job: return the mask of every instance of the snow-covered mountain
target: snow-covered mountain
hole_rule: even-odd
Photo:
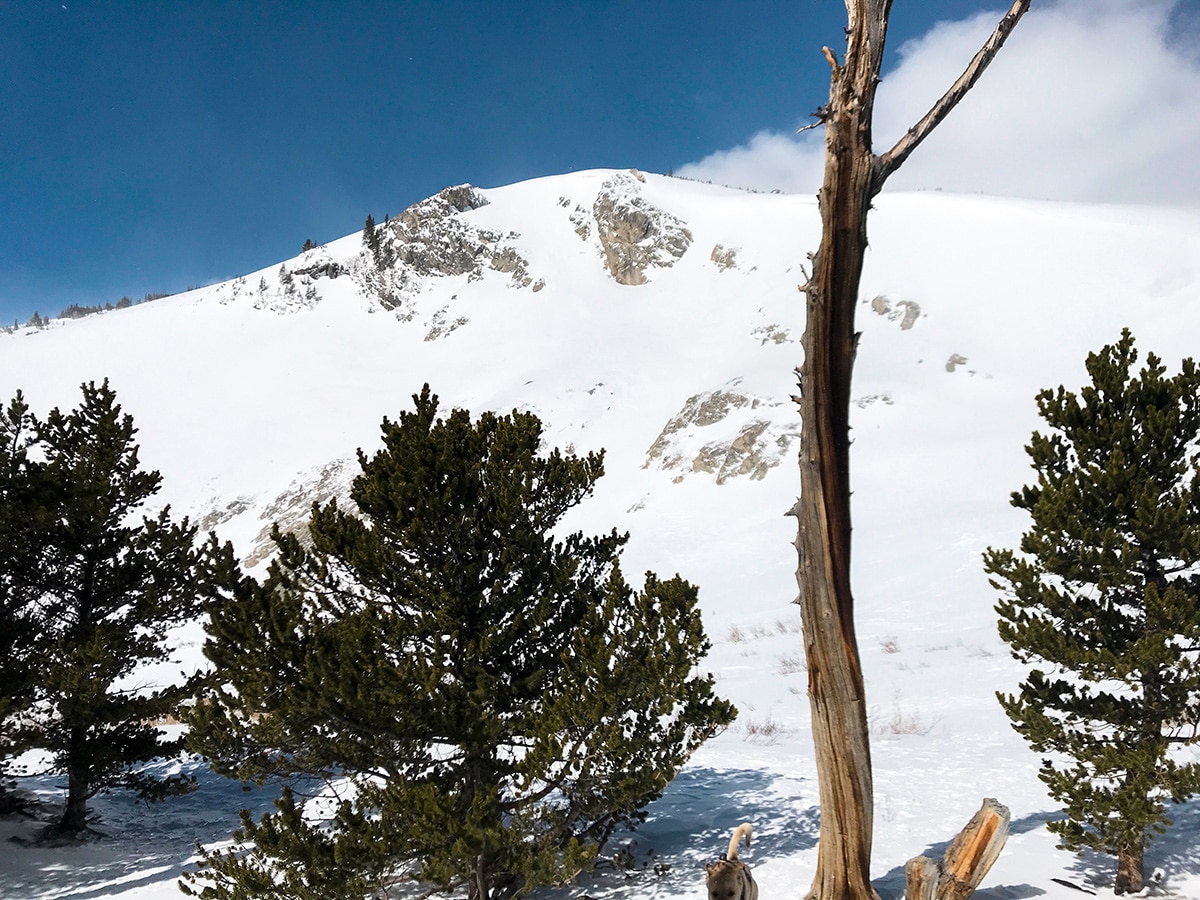
[[[161,499],[232,541],[249,566],[262,564],[271,522],[302,523],[312,501],[344,492],[356,471],[355,450],[375,448],[380,420],[407,407],[426,381],[448,407],[535,411],[554,445],[606,450],[606,475],[569,526],[631,531],[624,569],[679,573],[699,585],[719,690],[742,711],[738,723],[696,755],[635,837],[639,873],[630,881],[609,874],[586,886],[590,896],[676,897],[699,891],[702,861],[717,856],[738,821],[757,825],[750,861],[765,898],[803,895],[815,860],[817,797],[795,589],[794,520],[784,516],[796,495],[797,414],[791,400],[804,314],[800,285],[820,228],[814,198],[748,193],[633,171],[589,171],[490,189],[452,187],[380,224],[370,247],[360,232],[227,282],[114,312],[0,336],[0,401],[21,389],[37,413],[78,403],[80,382],[108,378],[140,429],[141,460],[165,476]],[[876,793],[875,877],[884,898],[902,894],[904,861],[955,834],[987,795],[1013,809],[1013,836],[979,896],[1000,900],[1077,895],[1051,878],[1104,887],[1111,862],[1057,851],[1043,824],[1057,811],[1036,777],[1037,760],[1008,725],[993,692],[1014,689],[1020,672],[1000,641],[979,554],[987,546],[1013,546],[1025,524],[1007,497],[1031,476],[1022,447],[1039,422],[1032,398],[1040,387],[1082,384],[1086,352],[1116,340],[1123,325],[1172,367],[1200,345],[1200,213],[1145,208],[1085,206],[927,193],[878,197],[857,325],[863,331],[855,376],[853,469],[857,618],[872,715]],[[0,846],[0,897],[172,897],[195,842],[225,839],[248,797],[212,776],[201,791],[145,814],[114,794],[101,809],[117,835],[101,845],[55,852]],[[1176,826],[1147,853],[1173,890],[1200,897],[1200,802],[1179,807]],[[184,666],[199,660],[199,628],[192,628],[180,653]]]

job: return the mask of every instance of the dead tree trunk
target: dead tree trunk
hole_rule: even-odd
[[[824,182],[819,195],[822,237],[805,292],[807,316],[798,401],[802,418],[800,465],[801,496],[792,512],[798,519],[798,585],[809,679],[809,693],[819,784],[821,815],[817,868],[810,894],[811,900],[870,900],[876,896],[869,881],[873,817],[873,786],[863,681],[855,633],[850,576],[849,412],[852,368],[857,345],[854,316],[867,241],[866,222],[871,201],[891,174],[973,85],[1031,1],[1018,0],[954,86],[886,155],[873,154],[871,128],[875,91],[878,84],[891,0],[845,0],[848,14],[847,49],[841,64],[827,47],[824,51],[832,70],[829,104],[816,114],[825,127],[826,159]]]
[[[826,167],[819,203],[823,229],[812,276],[806,287],[807,321],[803,339],[804,360],[800,372],[802,430],[800,463],[801,495],[798,504],[798,581],[809,681],[808,688],[819,781],[821,816],[817,868],[810,896],[819,900],[875,897],[869,878],[873,824],[873,786],[863,680],[855,632],[850,577],[851,539],[848,424],[852,368],[857,340],[853,319],[866,246],[866,217],[872,193],[871,115],[887,15],[862,20],[862,3],[847,3],[850,19],[846,60],[842,66],[825,50],[833,71],[829,105],[824,111],[826,130]]]
[[[998,857],[1007,837],[1010,817],[1008,808],[990,798],[984,800],[982,807],[953,841],[940,862],[921,855],[906,863],[906,887],[905,900],[966,900],[975,890]]]

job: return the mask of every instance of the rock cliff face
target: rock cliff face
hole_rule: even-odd
[[[744,476],[760,481],[771,468],[779,464],[799,435],[799,423],[780,424],[773,411],[784,404],[755,396],[740,390],[740,378],[720,388],[692,396],[667,424],[648,450],[643,468],[656,467],[679,472],[673,480],[679,483],[689,474],[701,473],[713,475],[717,484],[723,484],[733,478]]]
[[[471,281],[483,278],[486,270],[508,274],[513,287],[528,287],[535,284],[528,271],[529,263],[509,242],[519,236],[514,233],[503,235],[478,227],[461,217],[461,213],[480,208],[488,203],[486,196],[471,185],[465,184],[448,188],[407,208],[395,218],[376,226],[377,252],[366,246],[351,271],[364,291],[386,309],[395,310],[404,318],[413,315],[411,300],[422,290],[425,279],[466,275]]]
[[[645,179],[639,172],[615,174],[604,182],[592,208],[606,267],[616,282],[626,285],[639,285],[647,282],[646,270],[656,267],[669,267],[682,257],[692,242],[692,234],[681,220],[649,203],[639,192],[639,184]],[[577,231],[586,238],[587,229],[573,218]]]
[[[470,226],[459,217],[460,213],[485,206],[488,202],[483,194],[469,184],[446,188],[435,195],[410,206],[394,219],[379,226],[381,254],[386,264],[403,266],[416,276],[450,276],[476,273],[495,256],[512,248],[501,248],[499,234]]]
[[[417,317],[415,301],[430,278],[463,277],[475,282],[491,271],[509,276],[510,286],[540,291],[546,282],[530,274],[530,264],[512,242],[520,236],[511,232],[505,235],[479,227],[462,214],[488,205],[486,194],[468,184],[450,187],[405,209],[400,215],[375,226],[374,235],[364,235],[363,250],[344,264],[329,260],[321,248],[294,273],[300,280],[300,296],[283,284],[262,286],[257,302],[283,313],[319,302],[319,293],[309,288],[320,279],[349,275],[369,299],[407,321]],[[653,205],[641,194],[645,176],[632,170],[613,174],[603,182],[590,209],[563,196],[558,203],[568,209],[571,226],[583,241],[596,241],[606,270],[619,283],[632,286],[647,283],[649,270],[671,266],[686,253],[694,237],[681,219]],[[447,334],[463,322],[444,316],[441,321],[429,321],[431,339]],[[735,265],[735,250],[716,249],[714,259],[722,269]]]

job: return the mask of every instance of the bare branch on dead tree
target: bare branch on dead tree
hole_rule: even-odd
[[[991,35],[974,57],[962,74],[950,88],[913,127],[909,129],[892,148],[876,159],[872,193],[878,193],[886,180],[949,113],[974,85],[1001,48],[1019,20],[1029,8],[1031,0],[1015,0],[1010,9],[1002,18]]]

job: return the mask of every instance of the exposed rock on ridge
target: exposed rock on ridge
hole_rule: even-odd
[[[374,298],[385,308],[396,310],[407,319],[413,316],[412,300],[422,290],[424,278],[468,275],[468,280],[479,280],[489,270],[510,275],[512,287],[529,287],[535,282],[528,272],[529,263],[509,241],[519,236],[514,233],[504,235],[478,227],[463,219],[460,214],[489,204],[486,196],[470,184],[447,187],[435,195],[410,206],[395,218],[376,226],[379,251],[364,248],[353,271],[365,293]]]
[[[670,267],[686,252],[693,239],[690,231],[680,219],[652,205],[640,194],[638,186],[645,176],[623,172],[615,174],[603,183],[592,209],[607,270],[618,283],[626,285],[639,285],[647,282],[646,270],[653,267]],[[583,225],[572,218],[578,232]]]

